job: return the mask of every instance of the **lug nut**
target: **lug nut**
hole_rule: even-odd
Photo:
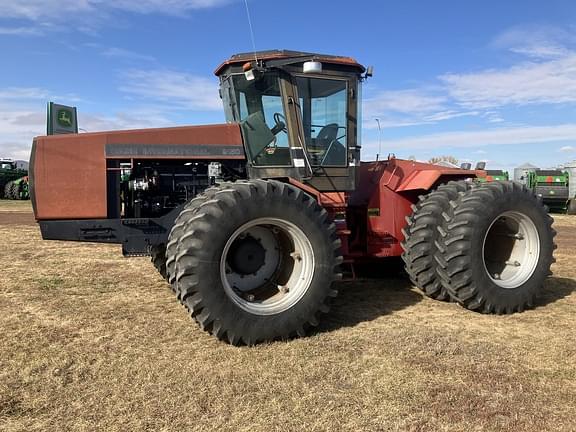
[[[302,259],[302,258],[299,252],[294,252],[289,255],[293,258],[293,259],[297,261],[301,261]]]

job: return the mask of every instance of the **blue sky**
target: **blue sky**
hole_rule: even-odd
[[[448,1],[303,1],[249,0],[257,49],[281,48],[355,56],[362,64],[375,66],[375,76],[364,85],[362,152],[366,161],[374,157],[378,149],[377,117],[382,125],[382,153],[425,160],[433,156],[451,154],[463,161],[489,160],[489,168],[510,168],[528,161],[545,168],[576,159],[576,2],[570,0]],[[45,104],[49,100],[78,106],[80,127],[88,131],[223,122],[223,116],[213,69],[233,53],[252,50],[243,0],[77,0],[71,3],[54,0],[0,0],[0,157],[27,158],[32,137],[45,131]]]

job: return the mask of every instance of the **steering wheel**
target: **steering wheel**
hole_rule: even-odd
[[[317,135],[316,140],[321,142],[322,141],[330,143],[337,139],[337,135],[339,127],[337,123],[332,123],[322,127],[322,128]]]
[[[283,132],[287,133],[286,120],[284,115],[278,112],[275,112],[273,116],[274,121],[275,125],[272,129],[272,131],[275,135],[279,133],[279,132]]]

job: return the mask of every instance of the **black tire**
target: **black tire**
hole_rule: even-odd
[[[155,245],[150,248],[151,261],[154,266],[160,274],[165,280],[169,280],[168,279],[166,268],[166,244],[158,244],[160,245]]]
[[[576,215],[576,198],[573,198],[569,200],[567,208],[567,214],[572,215]]]
[[[420,197],[418,203],[412,206],[413,213],[406,218],[408,224],[402,231],[405,240],[400,244],[404,251],[402,255],[405,265],[405,269],[409,276],[412,283],[422,291],[427,296],[437,300],[446,301],[451,300],[449,293],[443,285],[436,271],[437,263],[434,256],[437,252],[436,243],[439,233],[437,229],[442,223],[442,215],[450,206],[450,201],[458,198],[459,193],[469,190],[474,185],[470,182],[464,181],[452,181],[440,186],[429,194]]]
[[[22,199],[21,194],[20,185],[16,183],[12,183],[11,194],[11,199],[16,200],[20,200]]]
[[[546,209],[534,194],[523,185],[509,180],[485,184],[460,195],[444,214],[444,223],[439,227],[438,250],[436,257],[438,264],[437,271],[445,288],[456,301],[466,308],[484,313],[510,314],[533,306],[534,298],[541,292],[545,278],[550,274],[550,267],[553,262],[554,240],[555,232],[552,228],[553,219],[546,213]]]
[[[222,190],[224,186],[214,186],[206,189],[203,193],[198,195],[191,200],[187,202],[182,211],[177,217],[171,230],[165,252],[166,262],[166,278],[170,284],[172,290],[179,298],[178,288],[178,284],[176,276],[176,257],[179,243],[185,227],[195,214],[198,207],[212,197],[217,191]]]
[[[4,198],[10,200],[14,199],[12,196],[12,191],[13,181],[10,181],[5,185],[4,190]]]
[[[297,336],[304,336],[309,328],[318,325],[322,315],[328,312],[331,299],[338,295],[331,282],[340,277],[339,265],[342,261],[340,242],[335,233],[335,225],[329,220],[327,211],[319,206],[315,199],[295,187],[276,181],[254,180],[223,185],[212,197],[200,204],[185,226],[180,237],[176,261],[178,290],[181,300],[201,327],[218,338],[234,345],[249,345]],[[299,232],[298,238],[307,242],[310,254],[314,261],[304,259],[299,255],[287,266],[289,250],[299,250],[280,247],[280,242],[276,243],[276,252],[266,250],[265,260],[270,259],[267,253],[276,254],[280,257],[275,271],[257,290],[264,289],[265,293],[258,291],[247,300],[236,294],[239,289],[228,284],[228,260],[237,238],[244,242],[246,238],[257,241],[264,250],[264,240],[244,235],[243,227],[253,224],[259,229],[266,226],[270,233],[281,231],[271,221],[289,225]],[[253,298],[268,295],[271,286],[279,288],[272,298],[282,297],[280,275],[288,268],[292,269],[308,267],[307,278],[301,278],[302,272],[295,280],[297,289],[287,291],[293,302],[283,309],[273,309],[271,313],[263,314],[256,311],[267,299],[260,301]],[[307,280],[303,285],[299,280]],[[299,297],[293,297],[298,291]]]

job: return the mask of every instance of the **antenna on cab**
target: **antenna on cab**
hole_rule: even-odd
[[[252,44],[254,55],[255,59],[257,65],[258,61],[256,53],[257,52],[256,47],[253,29],[250,12],[248,4],[248,0],[244,0],[245,5],[246,9],[248,23],[249,25],[249,29],[251,37]]]

